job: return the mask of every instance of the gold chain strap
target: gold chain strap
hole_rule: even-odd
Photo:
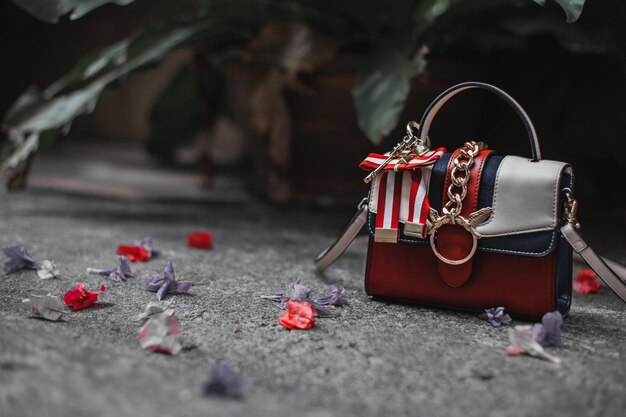
[[[453,167],[450,174],[451,183],[447,189],[447,193],[449,200],[442,209],[443,214],[451,216],[453,218],[461,214],[463,202],[467,194],[467,185],[470,179],[470,170],[473,165],[475,156],[487,146],[482,142],[469,141],[465,143],[463,147],[459,149],[459,154],[453,160]]]
[[[451,265],[460,265],[471,259],[477,250],[477,240],[481,237],[475,228],[491,216],[492,210],[489,206],[476,211],[464,218],[461,214],[464,200],[467,194],[467,185],[470,179],[470,170],[473,165],[475,156],[482,150],[487,148],[483,142],[470,141],[465,143],[463,147],[459,149],[459,153],[453,160],[453,166],[450,174],[451,182],[447,190],[449,201],[444,205],[441,216],[435,209],[431,208],[429,212],[430,227],[428,231],[431,248],[439,260]],[[437,246],[437,238],[439,229],[445,225],[455,225],[462,226],[472,237],[472,247],[468,255],[461,259],[448,259],[441,254]]]

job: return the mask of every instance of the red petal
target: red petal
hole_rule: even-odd
[[[84,299],[80,300],[77,301],[71,304],[71,306],[72,310],[76,311],[84,309],[90,307],[96,303],[97,299],[97,295],[95,299],[91,298],[93,297],[88,297]]]
[[[124,245],[120,245],[118,248],[116,253],[119,255],[125,256],[132,262],[145,262],[151,258],[151,253],[144,248],[139,246]]]
[[[106,289],[104,284],[102,284],[99,291],[102,292],[104,292]]]
[[[188,235],[187,243],[191,247],[193,247],[208,250],[212,248],[213,244],[213,238],[210,232],[193,232]]]
[[[286,311],[281,314],[278,321],[279,323],[280,324],[288,329],[293,329],[294,327],[293,323],[290,320],[289,313]]]
[[[287,306],[288,310],[281,315],[278,322],[285,327],[291,329],[295,328],[303,330],[308,330],[314,326],[317,314],[314,308],[309,303],[297,301],[288,301]]]
[[[81,283],[76,285],[68,290],[63,299],[65,303],[70,305],[75,302],[85,297],[86,297],[86,292],[84,284]]]
[[[596,279],[597,275],[590,269],[581,269],[574,280],[574,290],[579,293],[585,294],[594,293],[598,294],[602,292],[601,290],[602,284]]]
[[[81,310],[89,307],[93,305],[97,302],[98,298],[99,291],[86,291],[84,284],[80,283],[73,287],[65,294],[63,299],[65,303],[69,305],[75,311]]]

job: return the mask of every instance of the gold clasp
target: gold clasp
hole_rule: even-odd
[[[403,158],[407,164],[410,159],[410,155],[415,154],[420,156],[429,151],[430,143],[430,139],[426,137],[426,143],[414,135],[414,129],[416,132],[419,128],[419,123],[412,121],[406,125],[406,134],[402,140],[390,151],[385,161],[384,161],[375,169],[371,172],[363,179],[364,183],[370,183],[381,170],[394,159],[399,157]]]
[[[580,224],[577,220],[578,201],[574,198],[572,196],[570,191],[565,192],[566,200],[564,203],[564,217],[567,222],[573,225],[576,229],[580,229]]]

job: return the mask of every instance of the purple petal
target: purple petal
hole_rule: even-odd
[[[181,281],[177,282],[173,282],[170,288],[171,292],[181,293],[185,293],[189,292],[190,288],[191,288],[192,284],[191,282]]]
[[[3,248],[3,251],[7,258],[4,264],[4,269],[5,273],[9,273],[14,272],[18,270],[30,268],[34,268],[34,261],[30,254],[29,255],[27,251],[26,246],[22,244],[19,244]]]
[[[309,297],[311,292],[311,288],[308,285],[300,283],[300,278],[298,280],[292,283],[283,291],[275,293],[275,295],[271,296],[263,297],[281,303],[285,303],[290,300],[305,301],[309,301]]]
[[[345,291],[345,289],[341,286],[333,284],[328,286],[322,294],[321,296],[314,300],[315,304],[324,305],[341,306],[349,304],[342,296]]]
[[[167,261],[163,271],[163,276],[157,276],[150,278],[147,282],[147,289],[150,291],[157,291],[157,297],[160,301],[168,292],[177,292],[179,293],[188,292],[191,286],[191,282],[177,282],[175,279],[175,275],[172,263],[171,261]]]
[[[125,281],[126,279],[124,275],[118,270],[119,268],[109,274],[108,277],[111,281],[120,282]]]
[[[210,377],[208,381],[204,383],[203,388],[204,395],[209,396],[219,396],[233,398],[240,398],[243,394],[243,381],[240,375],[234,371],[228,363],[224,362],[220,362],[212,369]]]
[[[134,276],[133,275],[128,258],[120,255],[119,260],[119,265],[117,269],[125,278],[129,278]]]
[[[166,281],[164,277],[159,276],[156,276],[149,278],[147,282],[147,289],[154,292],[158,291],[161,287]]]
[[[311,302],[311,304],[315,309],[318,314],[319,317],[332,317],[333,315],[333,311],[331,306],[329,305],[318,304],[315,302]]]
[[[291,284],[285,293],[283,293],[283,298],[286,298],[285,302],[291,300],[302,301],[308,301],[310,296],[311,290],[310,286],[300,283],[300,279]]]
[[[561,346],[562,344],[560,327],[563,320],[562,315],[557,311],[546,313],[542,318],[542,323],[538,323],[533,326],[533,339],[543,347],[556,346]]]
[[[156,295],[158,300],[162,300],[169,290],[170,286],[170,284],[169,282],[165,282],[158,290]]]
[[[172,281],[175,281],[175,274],[172,262],[171,261],[167,261],[166,265],[163,270],[165,278]]]
[[[490,322],[493,327],[498,327],[502,325],[509,325],[512,321],[511,317],[506,313],[504,307],[498,307],[494,308],[486,309],[484,313],[480,315],[480,317]]]

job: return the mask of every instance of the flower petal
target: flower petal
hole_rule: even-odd
[[[542,318],[542,322],[533,325],[533,339],[543,347],[556,346],[561,346],[562,344],[560,327],[563,320],[561,313],[556,311],[545,314]]]
[[[8,259],[4,262],[4,269],[5,273],[11,273],[23,269],[30,269],[34,268],[35,263],[32,257],[28,253],[25,245],[21,244],[18,244],[3,248],[3,252]]]
[[[289,329],[293,329],[308,330],[314,326],[317,314],[312,305],[306,302],[294,301],[289,301],[287,304],[287,311],[282,314],[279,318],[279,324],[280,324]]]
[[[165,296],[169,290],[170,284],[169,282],[164,282],[157,292],[157,294],[156,295],[158,300],[162,300]]]
[[[70,306],[72,310],[76,311],[84,309],[90,307],[96,303],[98,299],[98,295],[106,289],[103,284],[99,291],[86,291],[84,284],[80,283],[71,288],[64,296],[63,301]]]
[[[574,290],[579,293],[584,294],[589,294],[591,293],[598,294],[602,293],[602,285],[597,279],[597,275],[593,270],[589,269],[581,269],[574,280],[573,285]]]
[[[60,321],[64,313],[64,305],[59,299],[44,291],[34,291],[29,294],[29,299],[23,300],[29,307],[30,316],[52,321]]]
[[[181,330],[177,318],[172,315],[158,314],[149,318],[145,324],[140,329],[138,333],[141,347],[149,351],[168,354],[175,355],[182,350],[182,339],[180,334]]]
[[[116,252],[119,255],[125,256],[132,262],[146,262],[151,258],[151,254],[144,248],[140,246],[120,245]]]
[[[207,396],[216,396],[234,398],[239,398],[243,396],[243,381],[240,375],[234,371],[230,365],[226,362],[220,362],[213,367],[209,380],[203,384],[203,393]]]
[[[188,235],[187,243],[191,247],[207,250],[211,249],[213,246],[213,238],[211,233],[207,232],[193,232]]]

